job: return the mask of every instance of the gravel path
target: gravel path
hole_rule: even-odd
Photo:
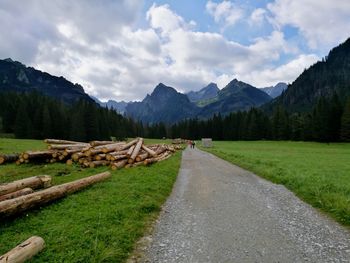
[[[301,201],[292,193],[282,186],[273,184],[256,176],[251,173],[214,156],[196,149],[187,149],[183,153],[181,169],[173,191],[165,205],[151,237],[146,237],[149,242],[141,262],[350,262],[350,232],[346,229],[320,213],[310,206]]]

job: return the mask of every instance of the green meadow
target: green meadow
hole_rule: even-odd
[[[337,143],[327,144],[307,142],[265,141],[215,141],[212,148],[201,148],[241,167],[251,171],[258,175],[275,183],[284,185],[301,199],[329,214],[339,222],[345,225],[350,225],[350,144],[342,143]]]

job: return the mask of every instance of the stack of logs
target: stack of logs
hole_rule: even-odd
[[[141,165],[147,165],[164,160],[170,157],[173,152],[183,148],[179,145],[173,145],[157,144],[146,146],[142,138],[138,138],[128,142],[98,141],[93,141],[89,143],[52,139],[46,139],[45,141],[48,145],[48,150],[40,151],[27,151],[20,154],[2,155],[0,157],[0,164],[8,162],[15,162],[19,165],[23,163],[46,162],[52,163],[59,162],[66,162],[67,165],[71,165],[78,162],[81,166],[93,168],[99,166],[109,166],[114,170],[124,167],[131,167]]]

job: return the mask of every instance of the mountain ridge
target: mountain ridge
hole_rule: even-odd
[[[46,72],[43,72],[32,67],[28,67],[18,61],[14,61],[10,58],[0,60],[0,91],[3,92],[9,91],[20,92],[39,92],[44,95],[58,99],[70,104],[78,101],[82,99],[88,101],[93,102],[89,95],[85,92],[83,87],[78,84],[74,84],[61,76],[60,77],[54,76]]]

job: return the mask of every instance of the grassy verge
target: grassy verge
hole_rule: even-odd
[[[302,199],[314,206],[328,213],[342,224],[350,226],[350,144],[326,144],[303,142],[284,142],[259,141],[255,142],[214,142],[213,148],[201,148],[255,173],[275,183],[284,185]]]
[[[132,250],[136,240],[142,236],[146,227],[157,215],[162,204],[170,193],[179,169],[181,153],[179,152],[166,161],[158,163],[150,167],[138,167],[112,172],[112,177],[106,181],[94,185],[78,193],[71,195],[52,204],[32,211],[14,220],[0,221],[0,255],[4,253],[22,241],[33,235],[38,235],[44,238],[46,245],[45,250],[35,257],[31,262],[123,262]],[[59,184],[108,170],[104,167],[100,168],[83,170],[76,166],[68,167],[64,164],[57,163],[45,165],[25,165],[17,166],[12,164],[0,166],[0,183],[40,174],[53,175],[53,184]],[[5,141],[1,138],[0,147],[6,151],[22,151],[28,149],[39,149],[43,147],[40,141],[20,140]]]

